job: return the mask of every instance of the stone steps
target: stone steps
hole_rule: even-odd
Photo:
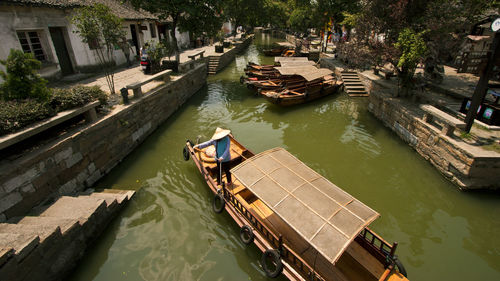
[[[346,71],[342,71],[341,73],[341,77],[344,83],[344,86],[345,90],[349,96],[354,97],[365,97],[369,96],[369,94],[364,85],[361,81],[357,73],[356,72]]]
[[[100,192],[85,192],[74,197],[70,196],[63,196],[49,206],[34,210],[35,215],[11,219],[8,223],[0,223],[0,280],[23,280],[29,274],[29,280],[54,280],[61,279],[71,270],[75,263],[82,255],[88,245],[97,237],[111,219],[134,195],[134,191],[115,190],[110,189]]]
[[[216,57],[213,56],[209,57],[208,68],[208,74],[211,75],[215,75],[217,72],[218,64],[219,66],[219,61],[220,57]]]

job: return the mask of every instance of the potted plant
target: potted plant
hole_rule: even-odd
[[[217,34],[218,45],[217,43],[215,46],[215,52],[218,53],[223,53],[224,47],[223,42],[224,44],[224,33],[221,31],[220,30]]]
[[[162,43],[165,49],[165,56],[168,57],[168,60],[162,60],[162,68],[165,69],[171,69],[176,72],[177,72],[178,66],[178,62],[174,60],[171,60],[171,57],[174,56],[176,51],[173,42],[167,40],[163,40]]]
[[[161,71],[162,69],[162,60],[165,55],[166,51],[165,52],[166,49],[163,43],[154,44],[156,43],[154,42],[148,42],[150,47],[148,51],[149,58],[151,62],[151,73],[154,74]]]

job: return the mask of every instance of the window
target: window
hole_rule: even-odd
[[[17,32],[18,37],[23,51],[26,53],[32,53],[36,59],[42,62],[48,61],[47,60],[47,58],[43,49],[39,34],[37,31],[20,31],[22,32]]]
[[[156,31],[153,24],[151,22],[149,25],[151,36],[151,38],[156,38]]]

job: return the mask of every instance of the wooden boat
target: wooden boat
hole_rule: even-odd
[[[249,69],[245,71],[245,74],[249,77],[256,77],[260,79],[269,79],[276,78],[280,76],[279,72],[275,69],[269,70],[255,70]]]
[[[340,87],[342,86],[343,82],[335,79],[329,79],[327,80],[319,81],[299,87],[295,88],[287,88],[279,90],[273,90],[261,91],[260,94],[266,98],[269,102],[282,106],[290,106],[300,104],[333,94],[339,91]]]
[[[261,65],[254,63],[250,62],[247,64],[247,68],[246,66],[245,71],[252,70],[273,70],[275,66],[276,65]]]
[[[248,88],[266,90],[279,89],[284,87],[291,83],[297,82],[301,82],[305,79],[296,75],[280,75],[276,67],[282,66],[287,67],[298,67],[311,66],[315,64],[314,62],[306,60],[284,60],[275,62],[279,65],[260,65],[250,62],[245,69],[245,73],[248,77],[240,76],[240,83],[246,84]]]
[[[270,49],[263,50],[264,55],[267,56],[280,56],[285,52],[289,50],[293,50],[295,47],[295,45],[288,42],[278,42],[274,44],[276,46],[274,46]]]
[[[260,92],[266,99],[275,104],[283,106],[289,106],[303,103],[323,97],[334,93],[338,91],[343,83],[335,79],[331,74],[333,73],[331,70],[323,68],[317,68],[311,65],[302,65],[304,66],[284,67],[274,67],[281,75],[290,75],[301,76],[306,81],[305,83],[296,85],[295,87],[287,87],[264,91]]]
[[[395,255],[397,243],[389,244],[367,227],[367,226],[380,215],[311,169],[284,149],[276,148],[255,155],[231,136],[231,161],[233,184],[229,186],[216,184],[217,168],[211,157],[204,154],[207,149],[195,150],[192,142],[188,140],[183,152],[186,161],[192,158],[213,194],[213,210],[218,213],[226,211],[241,229],[240,238],[244,244],[255,244],[262,253],[261,264],[267,277],[276,277],[282,274],[290,280],[385,281],[407,281],[405,269]]]
[[[305,83],[305,79],[299,76],[281,76],[274,79],[259,79],[255,77],[243,78],[243,83],[246,84],[248,89],[254,89],[258,91],[267,90],[277,90],[287,88],[293,88],[301,86]]]
[[[275,48],[263,50],[263,52],[265,56],[279,56],[284,52],[288,50],[288,48],[286,47],[277,47]]]

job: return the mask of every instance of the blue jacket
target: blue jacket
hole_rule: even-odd
[[[223,158],[222,162],[227,162],[231,160],[230,149],[230,141],[229,136],[227,136],[223,138],[218,140],[211,140],[198,144],[198,148],[204,148],[208,146],[213,145],[216,147],[216,153],[215,158],[216,160],[221,157]]]

